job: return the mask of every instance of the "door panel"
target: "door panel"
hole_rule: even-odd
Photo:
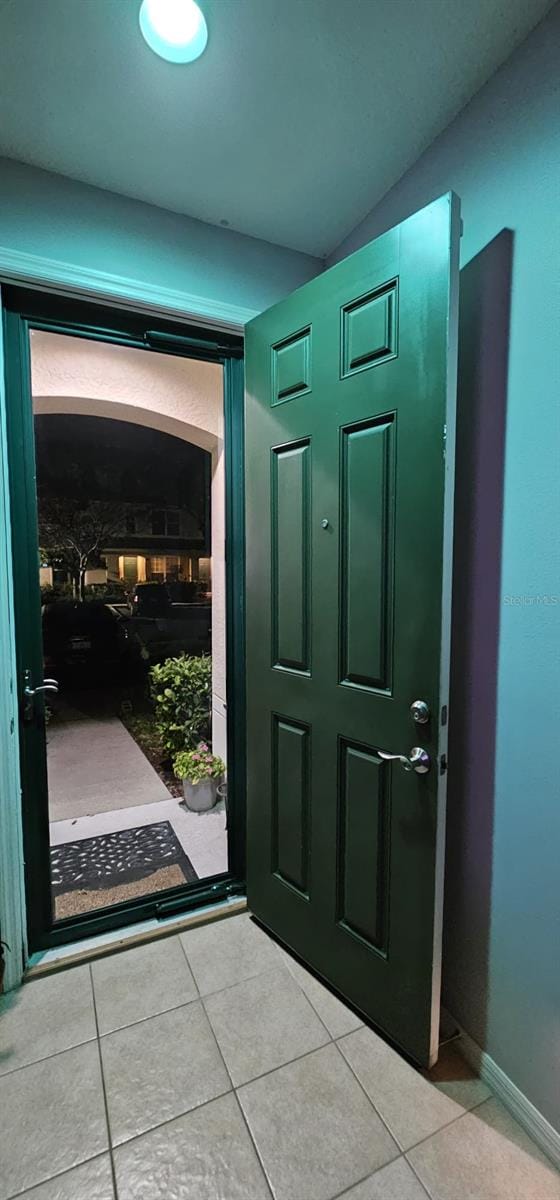
[[[338,857],[337,866],[338,888],[337,922],[362,939],[371,947],[383,953],[386,949],[387,885],[387,871],[389,824],[389,806],[388,769],[371,748],[367,749],[340,739],[340,757],[338,777]]]
[[[303,895],[307,895],[309,888],[309,829],[310,807],[309,772],[309,727],[288,721],[274,714],[273,719],[273,767],[272,771],[273,841],[272,871],[283,881],[292,885]]]
[[[286,668],[303,672],[309,672],[310,596],[309,561],[310,539],[310,501],[309,440],[298,444],[274,448],[272,452],[272,570],[273,636],[272,661],[274,668]]]
[[[388,418],[374,419],[363,424],[342,429],[340,458],[341,484],[340,538],[341,558],[339,569],[340,587],[341,683],[358,685],[377,690],[389,690],[392,649],[391,635],[393,608],[394,522],[394,413]]]
[[[248,895],[253,913],[319,974],[416,1059],[424,1064],[437,1056],[437,1012],[446,741],[448,605],[444,545],[451,516],[452,440],[444,437],[453,414],[455,375],[455,299],[458,264],[458,201],[447,195],[328,271],[249,324],[246,335],[248,827]],[[419,744],[431,755],[431,771],[421,776],[381,757],[383,753],[407,754]],[[428,702],[430,723],[415,726],[409,707],[415,698]]]

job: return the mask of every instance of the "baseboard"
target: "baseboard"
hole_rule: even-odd
[[[547,1155],[556,1167],[560,1170],[560,1134],[511,1080],[486,1051],[482,1050],[474,1040],[454,1021],[461,1036],[458,1045],[468,1063],[487,1084],[492,1091],[517,1120],[543,1152]]]

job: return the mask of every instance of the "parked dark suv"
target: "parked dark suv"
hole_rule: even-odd
[[[135,648],[129,643],[129,632],[125,623],[115,610],[103,602],[94,600],[85,602],[67,600],[46,604],[43,608],[42,620],[45,673],[56,677],[79,673],[85,685],[89,680],[131,668],[136,654]]]
[[[130,643],[135,645],[143,662],[157,662],[182,653],[193,654],[211,653],[211,604],[207,602],[178,601],[173,599],[178,585],[153,582],[146,582],[135,585],[131,601],[129,618],[123,617],[128,626]]]
[[[164,583],[156,582],[146,582],[135,585],[131,601],[132,614],[136,617],[163,617],[169,614],[171,607],[171,598],[167,587]]]

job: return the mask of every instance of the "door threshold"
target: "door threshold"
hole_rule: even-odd
[[[119,929],[107,931],[99,935],[32,954],[28,962],[23,979],[24,983],[76,965],[128,949],[208,923],[237,915],[247,910],[246,896],[237,896],[199,908],[195,911],[159,919],[154,918]]]

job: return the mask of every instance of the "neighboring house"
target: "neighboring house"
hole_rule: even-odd
[[[91,529],[99,535],[95,549],[89,554],[84,582],[86,586],[122,582],[127,588],[144,581],[177,582],[203,581],[210,588],[210,544],[208,455],[199,447],[179,439],[129,423],[88,416],[42,415],[35,418],[40,529],[42,512],[54,507],[56,518],[51,544],[42,542],[43,560],[39,571],[42,587],[71,581],[73,562],[57,552],[66,535],[79,545],[92,544]],[[102,507],[102,522],[96,508]]]
[[[211,563],[203,533],[193,520],[191,514],[180,509],[150,508],[128,504],[125,508],[123,524],[101,548],[98,566],[93,566],[85,572],[85,586],[98,586],[117,581],[131,587],[138,582],[204,582],[209,590],[211,577]],[[69,581],[69,571],[48,565],[40,565],[41,587]]]
[[[191,514],[178,508],[147,508],[130,504],[126,508],[123,530],[116,533],[102,551],[105,562],[105,577],[108,581],[119,580],[129,585],[145,581],[170,582],[203,580],[210,582],[210,561],[202,530],[196,524]],[[91,583],[102,582],[96,578],[86,581]]]

